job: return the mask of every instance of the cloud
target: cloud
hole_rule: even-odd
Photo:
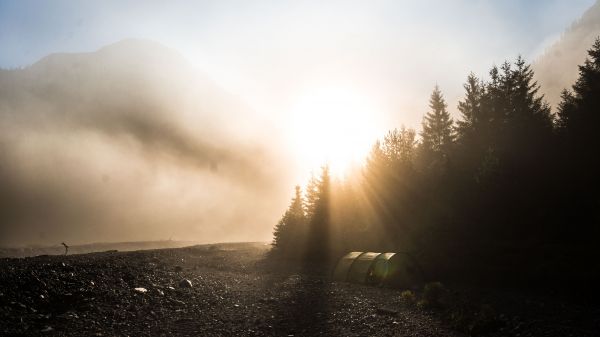
[[[25,69],[0,72],[0,187],[3,191],[0,209],[0,244],[75,242],[162,239],[172,236],[205,241],[240,239],[268,239],[271,227],[282,207],[277,200],[284,200],[285,172],[279,164],[283,161],[279,149],[259,134],[272,134],[268,126],[260,123],[249,123],[252,113],[192,68],[175,52],[149,41],[123,41],[94,53],[52,55]],[[252,129],[251,125],[259,125],[259,130]]]

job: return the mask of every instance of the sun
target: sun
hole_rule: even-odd
[[[361,95],[359,91],[341,87],[322,87],[303,94],[294,104],[291,113],[291,122],[289,133],[294,151],[302,168],[315,171],[321,166],[325,164],[329,165],[330,171],[334,176],[342,177],[353,167],[357,167],[361,165],[378,136],[378,118],[379,114],[374,104],[369,101],[368,97]]]

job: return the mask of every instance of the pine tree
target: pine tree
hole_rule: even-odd
[[[416,149],[417,145],[416,134],[415,130],[402,127],[400,131],[400,153],[401,161],[407,164],[412,166],[415,156]]]
[[[399,129],[394,129],[388,132],[383,141],[383,145],[377,145],[382,153],[388,165],[394,167],[400,164],[408,165],[412,163],[416,146],[415,133],[413,129],[406,129],[404,126]]]
[[[330,194],[331,190],[331,180],[328,166],[323,166],[321,173],[314,190],[316,193],[311,216],[308,220],[308,233],[307,246],[308,248],[306,257],[311,260],[317,261],[327,262],[329,258],[330,248],[330,241],[331,220],[330,216],[331,212]]]
[[[425,151],[444,157],[448,155],[449,151],[454,139],[454,136],[452,128],[453,122],[447,110],[447,105],[438,86],[436,85],[430,99],[430,110],[424,117],[422,125],[422,145]]]
[[[583,219],[581,229],[588,227],[579,235],[591,237],[597,237],[600,231],[597,225],[600,221],[598,210],[600,203],[598,192],[600,188],[600,155],[600,138],[598,137],[600,124],[600,37],[588,52],[588,57],[584,64],[579,67],[579,78],[573,86],[571,91],[564,91],[559,107],[557,124],[562,143],[562,159],[561,163],[563,167],[562,175],[564,190],[563,194],[569,196],[567,202],[572,205],[569,218],[578,218]]]
[[[295,194],[288,208],[274,229],[273,237],[273,251],[282,255],[291,256],[298,254],[299,252],[298,242],[302,241],[303,232],[306,225],[306,218],[301,190],[300,186],[295,186]]]
[[[482,144],[484,148],[490,148],[495,146],[494,136],[499,133],[501,134],[504,126],[505,116],[505,105],[506,97],[505,93],[506,85],[503,84],[505,77],[500,72],[497,66],[493,66],[489,73],[490,81],[485,84],[485,93],[482,98],[481,103],[481,108],[482,116],[481,121],[477,127],[477,131],[480,135],[480,139],[484,142],[489,144]]]
[[[522,57],[518,57],[514,63],[504,62],[500,68],[494,66],[490,71],[490,78],[489,82],[481,83],[474,75],[470,74],[464,87],[466,92],[465,99],[459,102],[458,108],[462,115],[461,119],[457,124],[458,141],[465,146],[468,141],[468,147],[461,150],[470,152],[481,161],[486,154],[493,153],[501,163],[509,156],[516,162],[528,158],[534,158],[539,150],[552,134],[552,118],[549,106],[545,103],[543,95],[539,95],[539,86],[533,79],[534,75],[532,70]]]
[[[319,197],[319,181],[312,172],[305,189],[306,200],[305,201],[305,213],[308,221],[310,221],[314,214],[318,203]]]
[[[486,120],[481,128],[484,135],[482,138],[483,148],[493,152],[497,157],[500,166],[512,167],[511,170],[538,169],[548,152],[547,145],[551,141],[553,124],[550,107],[544,100],[544,96],[539,94],[539,85],[533,80],[534,74],[530,67],[520,55],[513,64],[505,62],[496,74],[495,78],[487,85],[481,107]],[[530,182],[532,179],[523,179]]]
[[[372,147],[370,152],[366,159],[366,161],[363,172],[363,175],[369,179],[375,179],[382,174],[384,169],[388,166],[387,156],[382,147],[382,143],[378,139]]]
[[[558,106],[556,125],[559,132],[564,133],[570,132],[578,126],[575,126],[581,123],[578,120],[577,107],[578,103],[576,98],[572,91],[566,89],[561,92],[561,100]]]
[[[564,91],[558,112],[558,117],[557,124],[561,132],[572,139],[579,138],[583,143],[592,139],[591,135],[595,133],[600,122],[600,38],[598,38],[592,47],[588,52],[588,57],[584,64],[579,67],[579,77],[577,81],[573,86],[572,91]]]
[[[527,128],[534,128],[540,131],[544,130],[549,131],[552,127],[552,118],[549,106],[544,100],[544,96],[538,94],[540,88],[536,81],[533,80],[534,74],[531,68],[520,55],[515,62],[515,69],[508,73],[506,81],[510,82],[511,88],[507,94],[510,98],[510,103],[511,107],[507,112],[507,117],[514,120]],[[526,132],[532,132],[530,129]]]
[[[484,84],[472,73],[467,77],[467,81],[463,86],[465,90],[465,98],[458,103],[458,109],[461,114],[461,119],[457,121],[456,132],[459,139],[464,140],[472,134],[473,130],[481,120],[481,101],[484,94]]]

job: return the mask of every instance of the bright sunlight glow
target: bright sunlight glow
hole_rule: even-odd
[[[380,131],[377,127],[379,114],[376,108],[367,98],[360,95],[358,90],[336,87],[323,87],[303,94],[294,105],[291,114],[291,125],[289,134],[295,155],[303,168],[316,172],[321,165],[328,164],[332,175],[342,178],[351,168],[360,166],[379,135]]]

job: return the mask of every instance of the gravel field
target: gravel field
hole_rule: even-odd
[[[66,256],[43,256],[15,259],[0,259],[0,334],[30,336],[152,336],[174,335],[189,336],[309,336],[316,335],[339,336],[462,336],[472,334],[448,319],[448,315],[416,306],[408,306],[400,295],[401,290],[329,282],[325,274],[297,272],[292,268],[275,268],[264,263],[264,256],[270,246],[260,243],[244,243],[195,246],[186,248],[123,252],[108,252]],[[542,313],[548,310],[556,311],[550,303],[532,315],[536,319],[505,314],[495,314],[493,329],[485,332],[490,336],[593,336],[598,326],[598,311],[576,307],[562,308],[565,317],[573,316],[580,319],[561,321]],[[522,303],[537,307],[538,303],[527,299]],[[586,312],[585,320],[578,312]]]

